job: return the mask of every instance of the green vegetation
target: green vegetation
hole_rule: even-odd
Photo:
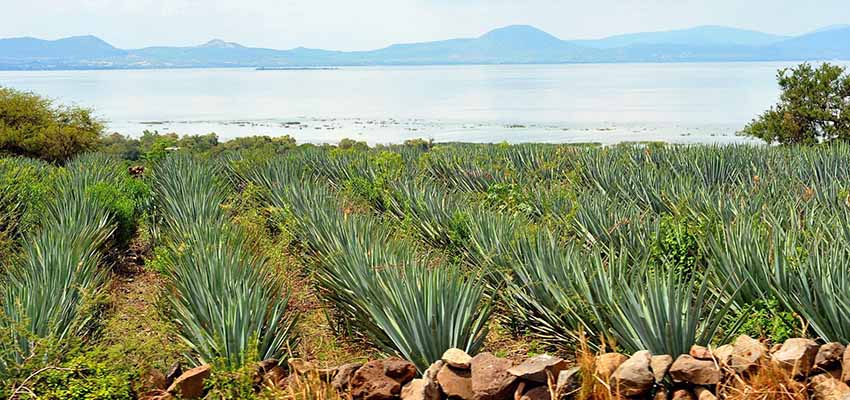
[[[694,345],[723,344],[734,334],[745,333],[777,342],[796,335],[850,343],[850,168],[850,149],[838,120],[824,124],[802,114],[810,125],[794,135],[814,135],[812,139],[769,139],[789,143],[830,143],[817,146],[677,146],[657,144],[625,144],[616,146],[435,144],[421,140],[375,149],[349,139],[338,146],[297,146],[291,138],[248,138],[222,143],[214,135],[186,136],[148,132],[138,140],[115,135],[104,138],[102,151],[63,159],[38,156],[55,164],[18,157],[0,158],[0,398],[138,398],[154,385],[149,378],[180,359],[192,366],[209,363],[214,371],[207,384],[208,398],[267,396],[253,379],[257,361],[301,357],[337,364],[380,354],[404,357],[423,371],[450,347],[501,354],[573,353],[584,348],[680,355]],[[803,65],[789,76],[788,97],[799,80],[839,82],[830,66],[815,70]],[[288,396],[321,395],[295,380]]]
[[[169,310],[178,326],[180,335],[193,351],[186,356],[195,365],[211,363],[226,370],[240,369],[250,361],[259,361],[272,358],[284,360],[296,343],[297,337],[292,331],[295,320],[286,315],[288,296],[280,283],[261,256],[252,253],[243,232],[230,224],[222,205],[227,195],[227,188],[220,179],[218,170],[214,164],[197,162],[189,158],[176,156],[165,159],[157,165],[155,187],[160,210],[163,214],[171,260],[167,263],[170,267],[165,273],[169,280]]]
[[[100,143],[100,137],[103,132],[103,125],[93,114],[92,110],[71,106],[57,106],[50,100],[31,93],[0,87],[0,151],[55,162],[63,162],[78,154],[96,149]]]
[[[769,143],[796,144],[813,144],[838,140],[850,140],[850,77],[844,67],[825,63],[815,68],[809,64],[803,64],[797,67],[780,70],[778,74],[778,81],[782,92],[779,104],[767,111],[747,126],[742,133],[764,140]]]

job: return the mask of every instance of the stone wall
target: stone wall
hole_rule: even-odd
[[[695,346],[689,352],[676,358],[640,351],[630,356],[617,353],[600,354],[593,359],[592,374],[560,358],[548,355],[537,355],[519,363],[487,353],[480,353],[473,357],[458,349],[451,349],[419,377],[414,364],[395,358],[343,365],[337,368],[319,369],[298,359],[291,359],[287,369],[271,360],[259,364],[257,381],[284,388],[295,375],[315,374],[347,397],[357,400],[435,400],[448,399],[471,400],[546,400],[577,398],[581,389],[593,388],[597,399],[601,390],[603,398],[656,399],[690,399],[709,400],[719,398],[786,398],[774,395],[764,397],[760,391],[784,391],[788,398],[812,398],[820,400],[850,400],[850,349],[839,343],[819,344],[809,339],[795,338],[769,348],[763,343],[746,336],[740,336],[733,343],[715,348]],[[593,381],[582,383],[582,377]]]

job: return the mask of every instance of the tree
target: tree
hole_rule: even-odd
[[[104,127],[102,122],[93,116],[92,110],[75,106],[55,105],[53,101],[29,92],[0,87],[0,151],[55,162],[62,162],[80,153],[98,148]]]
[[[135,161],[140,159],[141,153],[139,140],[133,139],[127,136],[122,135],[116,132],[103,138],[102,143],[101,152],[112,155],[116,157],[128,160]]]
[[[743,134],[761,139],[769,143],[794,144],[815,144],[825,142],[850,139],[850,75],[846,74],[845,68],[827,63],[815,68],[808,63],[804,63],[795,68],[787,68],[779,71],[777,77],[781,91],[780,102],[755,119],[743,129]]]

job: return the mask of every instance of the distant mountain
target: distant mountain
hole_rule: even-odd
[[[777,58],[782,59],[786,58],[791,59],[847,59],[850,54],[850,27],[835,27],[830,29],[824,29],[816,31],[812,33],[789,39],[775,44],[769,47],[768,51]]]
[[[727,46],[731,45],[744,46],[762,46],[772,44],[787,39],[788,37],[747,30],[718,26],[701,26],[688,29],[628,34],[613,36],[603,39],[574,41],[574,43],[602,49],[620,48],[635,45],[678,45],[703,47],[708,46]]]
[[[126,51],[118,49],[98,38],[93,36],[78,36],[50,41],[27,37],[21,38],[0,39],[0,59],[19,60],[60,59],[93,59],[126,55]]]
[[[701,61],[783,61],[850,59],[850,26],[839,25],[823,28],[804,35],[789,37],[719,26],[705,26],[680,30],[627,34],[592,40],[563,40],[532,26],[516,25],[493,30],[475,38],[462,38],[431,42],[398,44],[375,50],[347,52],[305,48],[301,47],[287,50],[248,47],[218,39],[197,46],[179,47],[164,46],[125,50],[116,48],[96,37],[84,36],[50,41],[31,38],[0,39],[0,69],[99,69],[218,67],[288,67],[321,66],[549,63],[672,62]]]

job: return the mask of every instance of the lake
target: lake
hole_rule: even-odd
[[[750,120],[778,100],[778,92],[775,77],[777,69],[794,63],[686,63],[678,64],[613,64],[385,67],[342,68],[335,70],[296,70],[212,69],[0,72],[0,84],[45,95],[60,101],[94,108],[107,123],[109,130],[138,137],[144,129],[191,134],[215,132],[223,139],[251,135],[291,135],[300,142],[334,143],[345,137],[376,143],[396,143],[412,138],[429,138],[439,141],[497,142],[615,142],[657,140],[679,143],[724,143],[745,141],[734,134]]]

